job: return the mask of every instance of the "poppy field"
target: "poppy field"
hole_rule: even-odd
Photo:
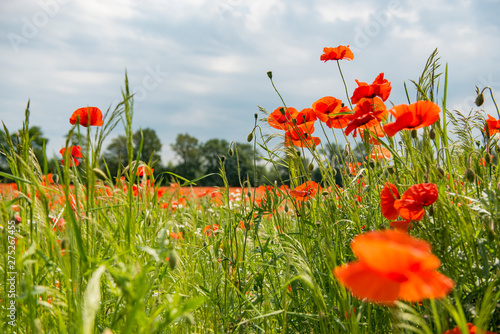
[[[300,107],[287,105],[273,79],[272,71],[266,74],[282,103],[270,112],[261,107],[249,129],[248,141],[255,148],[255,165],[264,163],[276,172],[280,181],[257,184],[257,172],[239,176],[241,187],[229,187],[224,156],[220,156],[219,176],[225,187],[197,187],[198,179],[191,180],[173,173],[154,174],[154,161],[139,161],[132,148],[133,97],[126,78],[121,103],[105,112],[95,107],[84,107],[68,113],[68,137],[56,170],[47,171],[47,161],[38,161],[31,148],[28,105],[22,130],[13,139],[6,127],[6,146],[0,148],[10,167],[10,173],[0,172],[2,178],[11,182],[1,184],[0,333],[424,333],[500,333],[500,187],[499,152],[500,113],[491,87],[477,87],[475,108],[471,110],[447,110],[448,68],[441,66],[436,50],[428,59],[420,77],[405,85],[407,101],[391,101],[393,82],[382,73],[374,78],[360,78],[353,83],[345,82],[341,62],[357,61],[348,46],[326,47],[318,59],[339,68],[332,80],[342,81],[345,89]],[[116,175],[112,175],[101,156],[104,139],[123,122],[129,154]],[[237,146],[230,146],[227,155],[238,157]],[[483,110],[485,101],[494,107]]]

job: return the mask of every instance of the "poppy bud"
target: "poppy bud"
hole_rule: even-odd
[[[270,78],[268,79],[272,79],[272,71],[268,71],[267,74],[267,76]]]
[[[169,251],[168,258],[169,265],[172,270],[175,269],[176,266],[178,262],[179,258],[177,253],[173,249]]]
[[[257,112],[256,114],[255,112],[254,117],[257,121],[258,116]]]
[[[483,93],[479,93],[477,97],[476,98],[475,103],[478,107],[482,105],[484,102],[484,97]]]
[[[221,154],[220,159],[223,164],[226,158],[224,155],[222,155]]]
[[[470,182],[474,182],[474,181],[476,177],[476,176],[475,172],[471,169],[470,168],[465,171],[465,176],[466,180]]]
[[[286,113],[284,108],[282,107],[280,107],[279,110],[282,115],[285,115]]]
[[[312,162],[308,165],[308,169],[310,172],[314,170],[314,164]]]
[[[247,137],[247,142],[252,142],[253,138],[253,132],[251,132]]]
[[[436,138],[436,130],[433,128],[432,128],[429,133],[429,138],[434,141]]]
[[[289,210],[288,204],[285,204],[284,209],[284,210],[287,214]]]
[[[487,153],[484,158],[487,165],[488,163],[488,166],[491,162],[492,156],[488,153]]]
[[[53,174],[52,176],[52,180],[54,184],[57,184],[59,180],[59,176],[57,174]]]
[[[229,156],[233,157],[232,156],[234,155],[234,150],[231,148],[229,148],[228,152]]]
[[[414,140],[415,139],[418,137],[418,133],[416,129],[412,129],[414,130],[411,130],[411,136]]]
[[[338,169],[334,168],[332,170],[332,175],[335,176],[336,176],[337,172],[337,170]]]

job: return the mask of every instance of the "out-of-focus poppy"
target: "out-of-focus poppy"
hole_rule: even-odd
[[[207,235],[208,237],[212,236],[212,232],[214,232],[214,233],[219,230],[219,225],[215,224],[211,224],[213,225],[208,225],[204,227],[203,233]]]
[[[170,237],[173,239],[179,240],[177,239],[183,240],[183,232],[170,232]]]
[[[346,165],[348,169],[350,174],[352,175],[356,175],[358,173],[358,169],[361,165],[361,163],[359,162],[355,162],[353,163],[349,163]]]
[[[293,125],[292,120],[296,118],[298,111],[294,108],[288,107],[290,108],[279,107],[271,113],[268,117],[268,124],[272,127],[281,130],[287,130]]]
[[[313,181],[306,181],[306,182],[298,186],[292,190],[290,191],[290,195],[294,197],[298,200],[300,201],[304,201],[310,199],[310,198],[315,196],[322,191],[322,187],[317,183]]]
[[[495,119],[495,118],[488,114],[488,118],[486,121],[484,132],[490,137],[496,133],[498,133],[500,130],[500,120]]]
[[[58,152],[64,157],[67,149],[70,150],[70,162],[69,166],[71,167],[74,166],[78,166],[79,164],[78,158],[83,158],[82,150],[80,146],[72,146],[68,148],[63,148]],[[64,164],[64,160],[63,158],[62,163],[63,164]]]
[[[314,125],[311,123],[305,123],[303,124],[297,125],[290,128],[285,134],[285,146],[312,147],[320,143],[320,137],[313,137],[311,133],[314,133]]]
[[[387,149],[384,147],[380,145],[376,145],[378,146],[374,146],[371,150],[371,157],[372,159],[377,161],[386,160],[390,160],[392,156],[391,152]]]
[[[345,132],[346,136],[350,134],[353,131],[355,131],[354,136],[356,136],[356,130],[359,128],[368,130],[373,127],[379,124],[380,121],[387,119],[388,112],[385,105],[381,99],[377,97],[373,98],[363,98],[358,101],[358,103],[354,109],[354,114],[350,115],[350,120],[346,127]]]
[[[341,60],[345,59],[350,61],[354,59],[354,56],[352,52],[349,47],[349,45],[347,46],[343,46],[341,45],[337,47],[326,47],[323,49],[323,53],[319,59],[325,62],[331,60]]]
[[[466,323],[469,334],[497,334],[497,333],[489,331],[485,331],[483,330],[477,329],[477,327],[471,323]],[[442,334],[462,334],[462,332],[461,330],[458,326],[454,328],[446,331]]]
[[[391,137],[401,130],[410,130],[417,129],[431,125],[439,119],[441,110],[439,106],[433,102],[429,101],[418,101],[409,105],[403,104],[396,106],[390,110],[391,114],[396,118],[395,122],[384,125],[384,129],[387,135]]]
[[[405,233],[409,232],[412,228],[413,227],[411,221],[412,220],[398,220],[396,221],[390,222],[390,227],[392,227],[397,230],[401,232],[405,232]]]
[[[342,100],[329,96],[327,96],[320,99],[313,103],[312,107],[318,119],[323,122],[327,124],[328,127],[332,128],[344,128],[350,120],[350,110],[346,107],[342,107]]]
[[[154,169],[149,167],[150,166],[139,166],[137,170],[138,177],[139,176],[150,175],[154,172]]]
[[[372,98],[376,96],[380,97],[384,101],[386,101],[390,94],[392,88],[390,82],[386,79],[384,79],[384,73],[380,73],[371,85],[364,82],[360,82],[357,80],[355,80],[359,87],[355,89],[351,98],[351,103],[354,104],[358,103],[359,100],[363,98]]]
[[[431,183],[415,184],[407,189],[403,194],[400,199],[396,199],[394,203],[394,207],[403,219],[416,221],[421,220],[425,213],[424,207],[433,204],[438,198],[438,190],[436,185]]]
[[[341,284],[345,286],[357,297],[363,299],[384,304],[392,304],[397,300],[404,300],[410,302],[415,302],[429,298],[444,298],[454,286],[455,282],[435,270],[441,265],[439,259],[430,253],[430,246],[427,242],[413,238],[408,234],[393,230],[385,230],[364,233],[354,238],[351,247],[358,260],[341,266],[334,269],[334,274]]]
[[[103,126],[103,117],[102,113],[100,109],[96,107],[83,107],[75,110],[70,118],[70,122],[72,125],[79,124],[85,127],[92,126]]]

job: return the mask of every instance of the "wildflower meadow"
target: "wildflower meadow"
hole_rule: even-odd
[[[332,72],[331,78],[345,87],[304,106],[289,106],[271,71],[267,73],[270,90],[274,89],[281,103],[269,111],[262,108],[249,117],[248,140],[254,151],[252,171],[242,172],[238,164],[227,165],[228,158],[239,160],[238,145],[227,146],[227,153],[219,156],[217,178],[222,186],[198,186],[206,175],[192,179],[175,172],[154,173],[154,157],[139,159],[147,144],[141,139],[138,151],[133,148],[133,96],[126,77],[119,104],[104,111],[90,106],[68,111],[67,138],[54,169],[48,169],[47,158],[37,159],[32,147],[28,104],[22,129],[15,133],[4,127],[5,141],[1,150],[10,170],[2,173],[0,217],[0,300],[0,333],[399,333],[500,333],[500,185],[499,152],[500,113],[491,87],[476,87],[476,107],[470,110],[447,110],[448,66],[443,65],[436,49],[429,57],[419,77],[406,83],[390,81],[381,68],[379,76],[345,82],[341,64],[357,60],[349,46],[327,47],[317,56]],[[104,140],[120,124],[126,133],[123,139],[126,154],[116,173],[102,157]],[[407,101],[391,100],[392,86],[405,87]],[[264,165],[276,174],[275,180],[260,181],[258,167]],[[237,173],[238,188],[228,184],[227,173]],[[493,107],[484,110],[485,100]]]

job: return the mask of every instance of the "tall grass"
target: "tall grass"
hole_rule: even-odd
[[[77,125],[69,129],[68,138],[77,137],[85,151],[85,157],[79,166],[61,165],[56,174],[59,181],[53,184],[43,180],[45,161],[37,162],[30,147],[28,103],[25,122],[16,142],[8,140],[2,152],[7,158],[12,174],[1,174],[16,181],[15,191],[9,192],[4,188],[0,213],[2,227],[0,273],[5,283],[11,271],[16,272],[15,325],[9,324],[7,283],[0,285],[2,332],[33,333],[441,333],[458,325],[465,333],[467,322],[475,323],[479,328],[500,331],[500,271],[499,206],[500,200],[497,139],[477,136],[484,128],[484,113],[475,111],[468,115],[446,109],[447,71],[440,78],[437,53],[432,54],[415,86],[417,99],[427,99],[442,104],[441,122],[416,133],[402,132],[399,139],[386,138],[380,141],[392,154],[391,161],[364,160],[353,174],[346,165],[358,161],[349,147],[332,161],[319,147],[299,148],[273,144],[280,135],[266,135],[260,124],[256,124],[249,139],[265,151],[264,159],[278,172],[284,165],[290,173],[282,180],[293,188],[312,179],[313,170],[320,170],[323,191],[307,201],[298,201],[287,188],[272,184],[263,190],[250,187],[252,176],[241,176],[242,188],[237,192],[227,185],[198,196],[196,188],[171,186],[164,194],[150,173],[138,174],[139,166],[148,166],[133,156],[132,139],[133,99],[126,80],[122,103],[106,113],[103,126],[83,128]],[[439,271],[455,281],[456,287],[447,298],[416,303],[398,302],[390,307],[357,299],[337,281],[332,272],[335,267],[355,259],[349,243],[360,233],[390,227],[380,210],[380,192],[386,181],[404,187],[423,182],[437,184],[440,198],[427,212],[423,221],[413,223],[412,235],[430,243],[442,264]],[[128,163],[118,175],[111,175],[99,162],[103,141],[121,119],[127,134],[129,150]],[[15,270],[8,270],[8,221],[16,221]],[[324,145],[339,146],[338,133],[332,132]],[[225,181],[225,165],[221,159],[220,177]],[[366,140],[361,143],[369,153],[372,145]],[[337,187],[337,169],[342,179],[342,187]],[[438,79],[445,79],[443,91],[439,89]]]

